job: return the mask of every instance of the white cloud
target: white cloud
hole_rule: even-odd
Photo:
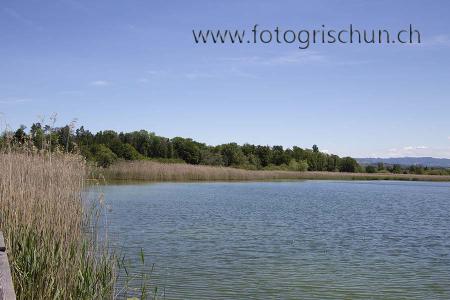
[[[217,78],[217,74],[215,74],[211,72],[191,72],[184,74],[184,77],[191,80],[202,79],[206,79]]]
[[[231,77],[234,78],[243,78],[254,79],[258,77],[250,73],[243,71],[239,68],[235,67],[232,67],[229,69],[217,71],[199,71],[189,72],[182,75],[184,77],[190,80],[206,79],[227,78]]]
[[[160,70],[150,70],[146,71],[144,77],[138,78],[137,81],[139,83],[145,83],[149,82],[153,79],[186,79],[191,80],[212,79],[233,77],[248,78],[256,78],[256,76],[250,73],[245,72],[239,68],[233,66],[225,69],[220,67],[220,70],[216,70],[216,68],[209,68],[206,70],[199,69],[195,69],[191,71],[187,70],[182,71]]]
[[[87,3],[81,4],[80,1],[72,0],[61,0],[61,2],[62,2],[69,6],[73,9],[76,9],[82,11],[86,13],[88,13],[91,11],[84,5]]]
[[[98,81],[94,81],[90,83],[90,85],[94,86],[103,87],[101,86],[106,86],[110,85],[110,82],[109,82],[105,80],[96,80]]]
[[[82,91],[76,90],[68,90],[64,91],[61,91],[57,94],[64,95],[74,96],[77,95],[82,95],[83,93]]]
[[[431,147],[421,145],[423,146],[407,146],[400,148],[392,148],[382,153],[378,153],[373,156],[380,157],[406,157],[404,156],[413,157],[427,157],[446,158],[450,158],[450,147]]]
[[[28,18],[24,17],[23,15],[19,13],[15,10],[11,8],[7,7],[5,7],[4,9],[3,7],[3,12],[8,15],[8,16],[25,25],[32,27],[34,27],[34,23]]]
[[[434,46],[450,46],[450,37],[449,35],[441,34],[439,35],[437,35],[432,37],[427,41],[426,39],[424,42],[425,45]]]
[[[448,140],[450,140],[450,136],[448,136]]]
[[[1,98],[0,100],[0,104],[18,104],[31,101],[33,99],[29,98],[11,97],[7,97],[5,98]]]
[[[153,78],[161,78],[170,76],[172,72],[171,72],[168,70],[158,70],[152,69],[154,70],[150,70],[146,71],[147,75]]]
[[[320,63],[326,61],[326,56],[316,51],[305,50],[307,51],[296,51],[279,55],[263,57],[261,56],[235,57],[221,58],[222,61],[234,62],[242,64],[255,65],[277,66],[286,65],[293,65],[313,63]]]
[[[315,51],[297,51],[291,53],[275,57],[268,59],[265,63],[269,65],[276,65],[299,64],[316,63],[325,62],[325,56]]]

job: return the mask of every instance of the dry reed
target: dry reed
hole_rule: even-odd
[[[89,226],[82,202],[82,192],[86,173],[85,162],[79,155],[57,154],[52,156],[26,153],[0,153],[0,228],[3,232],[6,240],[14,284],[18,299],[104,299],[113,297],[115,273],[112,257],[91,238],[85,231]]]
[[[270,180],[300,180],[304,179],[357,180],[413,180],[436,181],[450,181],[450,176],[428,175],[398,174],[374,173],[376,174],[362,173],[319,172],[272,171],[259,171],[238,169],[234,168],[181,164],[171,164],[148,161],[141,161],[127,162],[123,161],[113,165],[108,168],[101,170],[107,180],[132,180],[155,181],[247,181]]]

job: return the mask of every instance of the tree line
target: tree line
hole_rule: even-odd
[[[0,146],[15,145],[29,145],[38,150],[49,149],[53,151],[79,152],[89,161],[95,162],[98,166],[107,167],[118,160],[144,160],[148,159],[171,163],[185,163],[189,164],[232,167],[253,170],[281,170],[304,171],[355,172],[363,172],[374,173],[378,172],[424,174],[434,170],[418,166],[405,167],[398,165],[391,166],[382,164],[362,166],[355,159],[321,152],[316,144],[310,150],[296,146],[285,148],[280,145],[269,146],[261,145],[229,143],[213,146],[187,138],[180,137],[170,138],[159,136],[152,132],[144,130],[129,132],[119,132],[108,130],[93,133],[83,127],[75,128],[74,123],[61,127],[54,127],[35,122],[27,132],[25,125],[14,131],[5,131],[0,139]],[[449,173],[444,168],[443,173]]]
[[[5,131],[0,140],[1,145],[11,144],[20,145],[30,144],[38,150],[46,149],[72,152],[77,151],[84,155],[88,161],[96,162],[99,166],[106,167],[118,160],[130,160],[151,159],[166,162],[178,162],[199,165],[204,165],[234,167],[255,170],[261,170],[328,171],[355,172],[360,171],[360,165],[351,157],[341,157],[321,152],[316,144],[310,149],[305,149],[295,146],[291,148],[285,148],[279,144],[274,146],[230,143],[213,146],[187,138],[180,137],[170,138],[159,136],[152,132],[144,130],[129,132],[119,132],[108,130],[93,133],[81,126],[75,129],[73,124],[62,127],[52,128],[51,126],[34,123],[27,132],[25,125],[14,131]]]

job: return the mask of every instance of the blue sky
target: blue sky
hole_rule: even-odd
[[[4,128],[6,122],[12,127],[37,121],[39,116],[49,117],[53,112],[58,113],[58,126],[77,118],[79,123],[93,131],[108,129],[123,131],[146,129],[168,137],[181,136],[190,137],[209,144],[231,142],[310,147],[315,143],[324,150],[342,155],[363,156],[433,156],[450,158],[450,32],[450,1],[323,1],[159,1],[3,0],[0,7],[0,124]],[[319,29],[322,24],[329,28],[346,28],[350,24],[362,28],[385,28],[395,31],[412,25],[421,32],[422,45],[363,45],[353,44],[313,45],[306,50],[299,50],[297,44],[196,45],[193,40],[192,29],[251,29],[256,23],[261,29]]]

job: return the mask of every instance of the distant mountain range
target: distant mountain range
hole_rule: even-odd
[[[356,158],[359,164],[366,165],[375,164],[381,162],[387,164],[397,164],[409,166],[412,165],[418,165],[432,167],[441,167],[450,168],[450,159],[441,158],[425,157],[400,157],[396,158]]]

